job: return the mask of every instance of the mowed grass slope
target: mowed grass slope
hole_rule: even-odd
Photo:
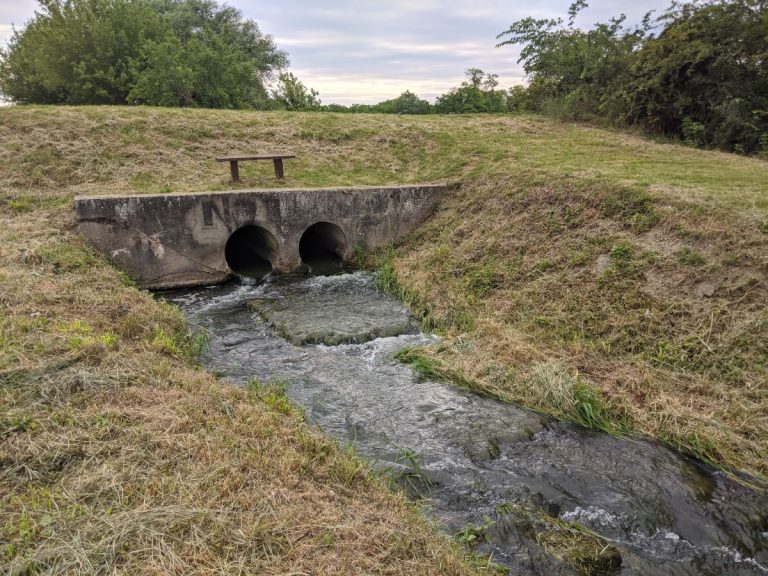
[[[193,358],[197,343],[176,312],[138,291],[77,235],[71,206],[74,195],[182,192],[230,188],[227,168],[212,158],[235,151],[291,150],[299,157],[286,162],[286,182],[275,182],[269,163],[243,163],[241,187],[306,186],[460,181],[431,220],[403,245],[379,257],[382,285],[396,292],[445,337],[440,346],[403,355],[426,372],[595,428],[648,434],[722,466],[765,476],[768,472],[768,167],[765,161],[653,142],[639,137],[526,116],[453,116],[413,117],[88,107],[78,108],[22,107],[0,109],[0,395],[2,422],[0,489],[5,560],[19,567],[29,558],[43,568],[71,568],[168,573],[294,572],[457,573],[467,569],[458,555],[403,503],[370,478],[362,464],[307,431],[274,390],[236,390],[197,370]]]
[[[401,495],[395,494],[347,449],[338,447],[308,427],[277,388],[263,385],[240,390],[197,368],[196,355],[202,343],[175,309],[134,288],[130,281],[86,245],[74,226],[71,205],[72,195],[83,192],[118,193],[161,189],[171,183],[185,189],[218,186],[212,165],[206,174],[207,150],[196,131],[213,129],[219,121],[203,112],[192,115],[116,109],[0,109],[0,422],[0,574],[425,574],[442,575],[486,573],[488,567],[442,536]]]

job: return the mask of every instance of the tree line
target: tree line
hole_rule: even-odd
[[[13,102],[36,104],[139,104],[174,107],[310,110],[411,114],[507,111],[505,91],[498,89],[497,77],[475,68],[467,71],[468,80],[438,99],[435,106],[408,91],[396,98],[373,105],[322,105],[317,91],[307,87],[291,72],[286,71],[289,61],[287,53],[276,46],[272,38],[235,8],[220,5],[214,0],[38,0],[39,8],[34,17],[22,30],[15,30],[7,48],[0,50],[0,93]]]
[[[39,9],[24,29],[15,31],[8,45],[0,54],[0,91],[13,102],[52,104],[146,104],[162,106],[192,106],[222,108],[264,108],[271,98],[266,85],[289,63],[287,54],[276,47],[273,39],[234,8],[219,5],[213,0],[39,0]]]
[[[438,96],[434,105],[407,90],[396,98],[387,100],[376,104],[355,104],[347,106],[334,104],[324,106],[320,109],[337,112],[406,114],[497,113],[514,111],[512,92],[498,88],[498,75],[489,73],[477,68],[471,68],[465,71],[466,80],[443,95]]]
[[[530,80],[529,86],[521,93],[520,108],[571,119],[600,120],[622,125],[639,126],[653,132],[680,138],[687,143],[745,153],[768,152],[768,3],[764,0],[705,0],[682,3],[675,0],[656,20],[648,13],[639,26],[627,27],[623,15],[584,31],[575,26],[575,18],[587,5],[585,0],[578,0],[570,7],[567,20],[526,18],[516,22],[499,35],[500,45],[522,45],[520,60]]]
[[[569,8],[567,18],[545,19],[525,18],[515,22],[498,36],[499,46],[521,45],[520,59],[529,81],[528,85],[499,90],[496,75],[469,68],[466,82],[439,97],[433,106],[408,92],[395,99],[369,106],[332,107],[338,111],[391,112],[404,114],[532,111],[570,120],[596,121],[621,126],[634,126],[697,146],[717,148],[735,152],[768,154],[768,0],[708,0],[685,2],[675,1],[655,20],[649,12],[638,26],[627,26],[624,14],[584,30],[575,25],[578,14],[588,6],[585,0],[577,0]]]
[[[497,37],[499,46],[521,45],[520,57],[529,85],[499,88],[498,76],[473,67],[466,71],[466,80],[431,103],[410,91],[378,104],[322,105],[319,94],[286,70],[289,56],[252,21],[233,8],[217,4],[216,0],[39,0],[40,8],[24,29],[15,31],[8,46],[0,52],[0,93],[14,102],[56,104],[136,104],[219,108],[307,110],[400,114],[537,112],[572,120],[586,120],[641,127],[649,131],[679,138],[690,144],[747,153],[768,152],[768,0],[675,0],[657,19],[649,13],[638,26],[628,26],[623,15],[585,29],[576,26],[577,15],[587,7],[586,0],[577,0],[569,7],[567,19],[519,19]]]

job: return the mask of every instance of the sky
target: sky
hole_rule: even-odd
[[[256,21],[264,32],[272,35],[278,47],[287,51],[291,61],[290,69],[306,85],[318,90],[323,103],[373,103],[396,97],[407,89],[431,101],[437,96],[460,84],[467,68],[476,67],[499,76],[500,87],[507,88],[524,82],[524,72],[518,63],[519,47],[495,47],[497,34],[507,29],[512,22],[524,17],[552,18],[565,16],[571,0],[541,0],[534,2],[522,0],[274,0],[268,1],[230,0],[226,3],[241,10],[246,18]],[[585,27],[625,12],[630,23],[637,23],[648,10],[661,11],[669,4],[668,0],[593,0],[581,14],[577,23]],[[12,24],[21,27],[33,16],[37,5],[36,0],[0,0],[0,46],[5,46],[12,33]]]

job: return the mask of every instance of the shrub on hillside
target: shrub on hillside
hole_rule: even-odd
[[[276,47],[271,37],[262,33],[256,23],[246,19],[234,8],[219,5],[213,0],[39,0],[40,9],[24,29],[15,31],[7,48],[0,53],[0,92],[15,102],[50,104],[113,104],[136,103],[169,106],[197,106],[217,108],[265,107],[268,96],[265,85],[275,72],[288,64],[287,54]]]
[[[762,152],[768,127],[768,6],[760,0],[715,0],[685,3],[675,2],[653,23],[649,12],[638,27],[626,28],[624,14],[585,31],[575,26],[575,17],[588,4],[583,0],[578,0],[569,8],[569,20],[525,18],[516,22],[499,35],[501,45],[522,45],[520,61],[531,80],[525,101],[526,108],[572,119],[599,118],[618,123],[635,124],[659,133],[680,138],[692,144],[748,153]]]

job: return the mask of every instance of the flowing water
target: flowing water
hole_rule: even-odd
[[[568,424],[446,384],[419,378],[411,369],[392,358],[403,347],[434,342],[434,337],[422,334],[399,303],[376,291],[369,272],[325,277],[269,277],[257,285],[233,284],[165,294],[165,298],[177,304],[210,335],[210,348],[203,358],[206,365],[236,383],[279,378],[286,383],[288,397],[304,408],[308,420],[343,443],[353,443],[360,454],[396,475],[411,494],[426,499],[428,510],[448,533],[469,533],[467,525],[485,526],[479,549],[515,574],[550,575],[579,573],[574,567],[553,558],[536,538],[531,526],[509,511],[516,506],[582,525],[608,539],[620,552],[620,559],[602,568],[604,574],[768,575],[768,496],[753,492],[724,475],[655,443],[613,437]],[[336,345],[315,344],[322,340]]]

